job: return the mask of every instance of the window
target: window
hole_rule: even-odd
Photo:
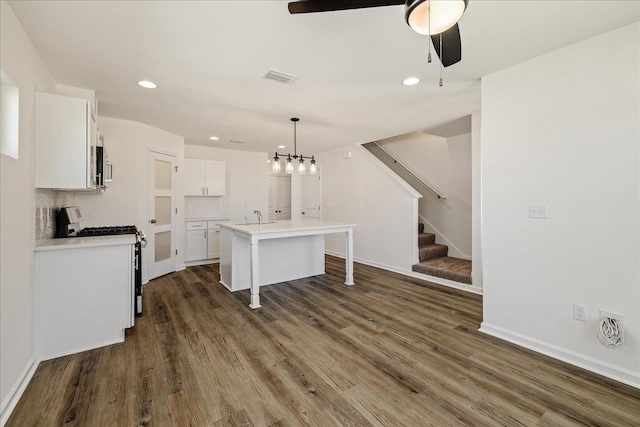
[[[1,76],[0,107],[0,152],[5,155],[18,159],[19,151],[19,89],[4,72],[0,70]]]

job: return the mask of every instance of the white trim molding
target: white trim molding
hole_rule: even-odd
[[[396,267],[356,257],[353,257],[354,261],[359,263],[389,271],[404,275],[410,277],[420,279],[429,282],[468,292],[474,294],[482,295],[482,288],[477,286],[464,284],[450,280],[424,274],[415,272],[411,270],[398,268]],[[326,254],[334,256],[342,259],[346,258],[343,254],[329,250],[325,250]]]
[[[15,408],[40,363],[35,354],[34,354],[27,365],[14,384],[5,399],[2,403],[0,411],[0,426],[4,426]]]
[[[616,366],[555,345],[543,342],[506,329],[482,322],[479,331],[531,350],[559,360],[578,367],[634,387],[640,388],[640,373]]]

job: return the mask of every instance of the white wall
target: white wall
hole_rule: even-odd
[[[134,224],[144,231],[148,231],[147,194],[147,157],[149,148],[176,155],[179,170],[177,176],[178,195],[177,199],[178,211],[176,243],[178,251],[177,269],[184,265],[185,231],[183,226],[184,210],[183,181],[184,153],[184,138],[138,122],[104,117],[98,117],[98,125],[105,141],[105,150],[113,164],[113,182],[109,184],[109,189],[103,193],[75,193],[75,202],[81,209],[83,216],[82,227]],[[143,277],[146,282],[146,257],[149,251],[143,251],[144,261]]]
[[[319,153],[316,158],[322,169],[322,180],[323,220],[354,223],[358,225],[354,230],[354,257],[358,261],[397,271],[410,273],[412,265],[417,254],[417,209],[418,193],[402,185],[401,180],[391,172],[365,149],[357,144],[326,152]],[[341,235],[326,235],[326,250],[331,253],[345,255],[345,238]],[[345,152],[352,152],[352,159],[346,159],[342,157]]]
[[[471,195],[472,191],[471,166],[471,134],[465,134],[448,138],[444,138],[419,132],[414,132],[377,142],[381,147],[415,174],[447,195],[447,200],[438,199],[433,192],[423,191],[423,198],[420,202],[419,212],[426,222],[425,230],[436,234],[438,243],[447,244],[450,248],[450,255],[470,259],[472,254],[471,217]]]
[[[1,422],[5,421],[15,402],[10,400],[35,359],[34,285],[35,208],[34,165],[35,122],[35,91],[51,91],[55,89],[54,82],[28,37],[7,2],[1,1],[0,6],[0,62],[2,69],[20,90],[19,155],[18,160],[2,154],[0,168],[0,245],[0,395],[2,415]]]
[[[472,127],[472,139],[471,143],[472,147],[471,163],[472,175],[472,270],[472,283],[476,286],[483,287],[483,281],[482,241],[482,209],[481,174],[481,112],[472,113],[471,123]]]
[[[484,331],[636,386],[640,388],[640,187],[639,128],[640,108],[639,23],[625,27],[542,56],[483,78],[482,85],[482,201],[484,280]],[[595,335],[599,308],[624,314],[625,344],[621,349],[609,350],[599,343]],[[549,215],[547,219],[528,219],[528,203],[547,203]],[[587,306],[587,322],[572,319],[572,303],[579,303]]]
[[[192,145],[185,145],[185,158],[193,158],[224,161],[226,170],[226,195],[221,198],[221,207],[222,216],[238,222],[244,221],[244,217],[255,220],[254,210],[260,210],[266,219],[268,215],[268,172],[265,167],[267,160],[267,154],[263,153],[223,149]]]

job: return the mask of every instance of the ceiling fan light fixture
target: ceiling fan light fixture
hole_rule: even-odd
[[[423,35],[434,35],[439,34],[449,29],[458,22],[464,13],[468,4],[468,0],[410,0],[406,2],[405,11],[405,18],[408,25],[416,32]]]

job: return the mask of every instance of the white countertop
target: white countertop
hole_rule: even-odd
[[[220,227],[230,229],[251,235],[256,234],[265,234],[292,231],[300,231],[317,230],[330,229],[340,227],[355,227],[357,224],[307,219],[304,220],[265,221],[262,225],[256,224],[246,225],[242,223],[221,223]]]
[[[44,251],[53,250],[72,249],[90,247],[110,246],[117,245],[130,245],[136,243],[136,237],[132,234],[126,235],[105,236],[89,237],[56,238],[40,242],[36,246],[35,251]]]
[[[229,218],[211,217],[185,217],[185,222],[207,221],[216,221],[220,222],[229,221],[231,220]]]

